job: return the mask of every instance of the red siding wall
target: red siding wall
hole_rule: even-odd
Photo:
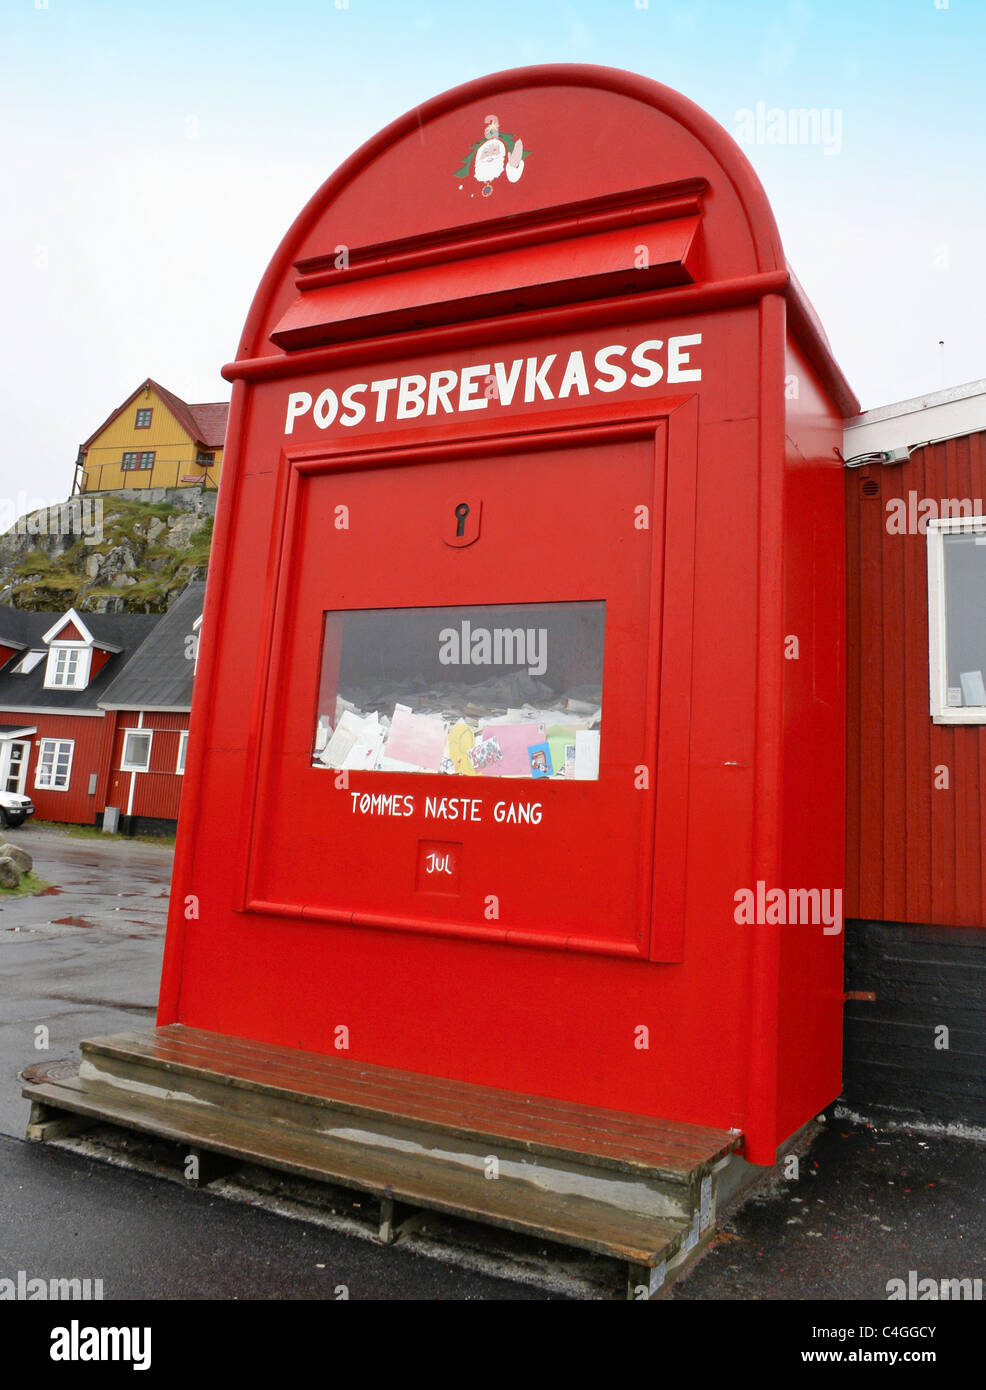
[[[137,727],[139,716],[136,712],[119,712],[119,725],[113,745],[112,770],[109,781],[108,803],[119,807],[121,814],[151,818],[177,820],[184,776],[175,772],[181,731],[188,728],[188,713],[163,713],[145,712],[141,728],[153,732],[150,770],[144,774],[120,771],[125,729]],[[130,795],[131,781],[133,785],[133,799],[131,804]]]
[[[91,825],[105,804],[106,781],[116,717],[111,713],[98,717],[65,714],[51,715],[12,714],[4,712],[1,719],[6,723],[22,722],[27,726],[35,726],[38,732],[30,737],[30,752],[25,792],[35,804],[37,817],[42,819]],[[38,789],[35,785],[40,741],[46,737],[74,740],[74,747],[69,788],[64,791]],[[92,773],[97,773],[96,794],[89,795],[89,780]]]
[[[906,464],[848,472],[846,478],[848,645],[848,746],[846,916],[878,920],[982,927],[986,918],[986,854],[984,848],[983,788],[986,783],[986,726],[935,726],[929,712],[927,553],[924,534],[888,534],[887,503],[915,491],[918,500],[952,498],[986,499],[986,431],[920,448]],[[935,768],[948,767],[948,789],[935,789]],[[876,496],[864,496],[866,480],[877,487]]]

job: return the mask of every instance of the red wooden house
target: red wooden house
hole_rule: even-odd
[[[116,718],[107,796],[109,804],[120,809],[122,828],[133,833],[175,829],[184,777],[190,708],[205,584],[190,585],[139,647],[99,701],[102,708]]]
[[[30,795],[39,818],[79,824],[96,824],[105,806],[115,717],[100,708],[99,701],[127,660],[159,622],[159,615],[117,613],[80,615],[73,609],[62,615],[4,607],[0,612],[0,718],[11,731],[0,743],[0,782],[9,790]]]
[[[40,613],[6,607],[0,609],[0,788],[30,796],[39,819],[68,823],[101,824],[107,805],[119,808],[126,831],[174,829],[182,784],[197,635],[204,585],[191,585],[167,614]]]
[[[851,1000],[847,1005],[844,1100],[861,1110],[883,1109],[900,1115],[983,1126],[986,1113],[986,689],[986,380],[866,412],[848,422],[845,430],[848,654],[848,751],[846,893],[846,988],[875,998]]]

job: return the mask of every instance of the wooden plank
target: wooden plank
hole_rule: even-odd
[[[290,1078],[292,1089],[300,1089],[294,1084],[297,1079],[336,1077],[350,1081],[356,1068],[360,1076],[384,1086],[388,1081],[403,1090],[412,1087],[423,1096],[452,1097],[458,1100],[478,1097],[510,1107],[526,1117],[535,1114],[581,1123],[590,1118],[609,1130],[663,1142],[679,1135],[683,1145],[703,1148],[725,1142],[734,1148],[739,1139],[728,1131],[577,1104],[546,1097],[533,1097],[452,1079],[402,1071],[377,1065],[236,1038],[174,1024],[140,1033],[115,1035],[111,1041],[128,1038],[135,1040],[135,1045],[153,1045],[155,1056],[169,1052],[174,1043],[189,1057],[199,1048],[198,1055],[224,1066],[229,1058],[253,1059],[274,1075]]]
[[[426,1154],[386,1153],[358,1144],[322,1136],[317,1138],[280,1126],[267,1126],[185,1102],[163,1102],[132,1092],[90,1094],[78,1079],[26,1086],[24,1095],[73,1114],[87,1115],[186,1145],[308,1177],[355,1187],[376,1196],[478,1220],[651,1267],[677,1252],[687,1233],[686,1222],[634,1213],[579,1195],[559,1195],[507,1176],[488,1181],[482,1173],[432,1159]]]
[[[901,694],[906,713],[905,765],[907,770],[905,803],[892,809],[891,831],[906,843],[904,920],[915,922],[929,921],[932,909],[931,848],[932,799],[935,795],[932,749],[932,721],[929,710],[929,651],[927,569],[927,542],[923,535],[909,536],[899,539],[907,548],[907,573],[905,582],[904,633],[905,665]],[[928,450],[921,451],[905,480],[900,492],[905,498],[912,487],[920,498],[928,496],[928,473],[923,457]]]
[[[707,1166],[738,1146],[740,1136],[728,1132],[676,1125],[589,1107],[580,1107],[413,1074],[263,1045],[244,1046],[241,1041],[172,1024],[165,1029],[85,1041],[82,1048],[88,1061],[100,1056],[122,1062],[133,1059],[168,1072],[215,1079],[267,1093],[301,1097],[366,1114],[405,1117],[423,1125],[484,1139],[492,1136],[523,1145],[531,1151],[564,1155],[569,1152],[622,1168],[660,1170],[680,1177]]]
[[[564,1134],[554,1143],[530,1128],[505,1119],[493,1125],[485,1114],[473,1121],[466,1105],[437,1114],[431,1109],[422,1119],[412,1097],[405,1094],[389,1095],[382,1100],[373,1096],[314,1096],[282,1087],[273,1087],[224,1072],[134,1064],[124,1053],[115,1058],[99,1056],[101,1074],[118,1078],[122,1086],[132,1082],[155,1085],[162,1091],[188,1091],[220,1107],[243,1113],[267,1109],[273,1114],[289,1109],[308,1109],[310,1119],[294,1118],[307,1128],[325,1128],[346,1120],[378,1127],[387,1123],[427,1134],[452,1137],[492,1147],[505,1145],[536,1154],[559,1157],[567,1163],[578,1157],[593,1165],[679,1182],[686,1181],[711,1165],[706,1155],[666,1154],[650,1146],[643,1153],[630,1151],[626,1144],[589,1132]]]
[[[931,862],[932,908],[942,922],[954,923],[956,889],[955,868],[955,806],[954,791],[956,730],[950,726],[933,725],[931,732],[931,757],[933,766],[944,764],[949,765],[953,788],[947,793],[934,790],[929,780],[932,810],[931,821]],[[953,440],[947,440],[935,448],[937,466],[930,476],[928,498],[956,497],[954,490]]]
[[[906,670],[904,621],[906,580],[905,575],[906,549],[912,540],[909,536],[888,534],[885,503],[881,508],[881,544],[883,552],[881,605],[883,646],[882,681],[879,698],[883,719],[883,770],[884,834],[880,891],[883,919],[902,920],[906,910],[906,848],[904,835],[896,832],[900,825],[900,810],[906,803],[906,726],[903,694]],[[892,490],[888,478],[882,490],[882,498]]]

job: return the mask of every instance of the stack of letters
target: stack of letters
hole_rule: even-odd
[[[601,690],[582,686],[558,697],[545,685],[523,674],[488,682],[405,693],[402,700],[381,687],[351,691],[353,699],[338,697],[331,718],[320,714],[312,764],[332,769],[443,773],[470,776],[591,780],[598,779],[601,713]]]

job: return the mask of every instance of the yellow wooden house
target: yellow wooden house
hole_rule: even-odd
[[[84,493],[121,489],[193,486],[218,487],[229,407],[228,402],[189,404],[148,377],[80,447],[77,463],[75,489]]]

